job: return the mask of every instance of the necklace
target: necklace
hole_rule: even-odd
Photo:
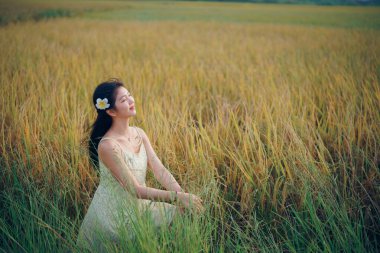
[[[134,137],[134,141],[137,140],[138,140],[138,144],[141,144],[139,143],[143,140],[139,138],[141,136],[137,135]],[[131,142],[131,137],[127,137],[128,142],[130,142],[131,144],[132,140]]]
[[[129,137],[127,138],[130,143],[131,141],[131,137]],[[134,140],[138,139],[139,136],[136,136],[134,139],[136,139]]]

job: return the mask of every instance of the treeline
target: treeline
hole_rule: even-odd
[[[380,5],[380,0],[187,0],[190,1],[203,1],[224,2],[242,2],[263,3],[278,3],[297,4],[306,4],[327,5]]]

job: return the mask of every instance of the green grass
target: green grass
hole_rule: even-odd
[[[58,1],[24,0],[18,1],[0,0],[0,24],[4,25],[13,22],[45,19],[50,18],[79,16],[79,17],[103,20],[148,21],[208,21],[232,23],[275,24],[283,24],[330,27],[380,29],[380,7],[372,6],[365,7],[355,6],[325,6],[303,5],[271,4],[237,3],[199,2],[164,1],[88,1],[84,0],[76,1]]]
[[[286,24],[312,26],[352,28],[365,28],[380,29],[380,7],[333,7],[300,5],[270,4],[228,3],[200,3],[176,2],[162,2],[144,3],[139,4],[133,3],[127,8],[108,11],[100,11],[84,14],[85,17],[103,20],[155,21],[161,21],[165,20],[178,21],[206,21],[248,23]]]
[[[290,205],[286,208],[285,214],[280,214],[274,211],[263,213],[258,210],[251,210],[250,216],[242,217],[233,205],[220,198],[221,192],[211,192],[218,189],[214,181],[208,183],[205,202],[207,210],[205,214],[201,216],[189,213],[175,220],[171,229],[163,227],[157,233],[149,219],[143,218],[136,223],[135,232],[137,236],[134,240],[129,241],[117,248],[112,244],[106,243],[105,247],[112,252],[231,252],[369,252],[376,252],[380,245],[373,244],[364,229],[365,218],[359,206],[345,206],[346,201],[339,195],[332,194],[329,190],[320,189],[315,193],[312,188],[305,189],[306,193],[304,204],[300,208]],[[14,181],[14,186],[0,193],[0,201],[6,208],[2,208],[0,214],[1,250],[5,252],[85,252],[75,245],[77,229],[81,222],[80,214],[84,206],[73,203],[74,195],[74,186],[58,184],[54,186],[61,190],[46,192],[42,190],[33,182],[25,182],[24,186]],[[355,220],[351,219],[348,210],[357,209],[359,215]],[[120,234],[131,232],[121,229]],[[49,185],[53,189],[54,185]]]
[[[105,11],[115,9],[119,9],[126,6],[125,1],[108,1],[68,0],[61,1],[59,0],[50,0],[52,1],[44,0],[0,0],[0,25],[3,26],[12,23],[23,22],[31,20],[37,21],[54,18],[67,17],[80,16],[85,13],[89,13],[100,10]]]

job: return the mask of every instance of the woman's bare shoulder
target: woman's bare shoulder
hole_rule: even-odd
[[[121,152],[121,148],[120,147],[114,140],[110,139],[105,139],[99,143],[98,148],[98,155],[101,157],[107,156],[113,153],[117,153]]]

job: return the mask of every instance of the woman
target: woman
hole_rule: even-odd
[[[203,212],[202,200],[197,196],[189,193],[185,193],[172,175],[163,165],[153,149],[148,137],[141,128],[128,126],[130,118],[136,115],[135,100],[119,79],[111,79],[98,85],[93,93],[93,102],[98,114],[95,122],[92,126],[91,135],[89,142],[89,151],[91,164],[100,171],[100,182],[80,228],[77,241],[77,245],[100,251],[107,251],[103,248],[105,240],[118,244],[135,236],[136,222],[143,217],[151,217],[156,228],[162,225],[170,225],[175,215],[184,213],[184,208],[195,208],[198,212]],[[155,177],[167,190],[163,190],[147,187],[145,181],[147,166],[151,169]],[[179,206],[173,205],[178,202]]]

